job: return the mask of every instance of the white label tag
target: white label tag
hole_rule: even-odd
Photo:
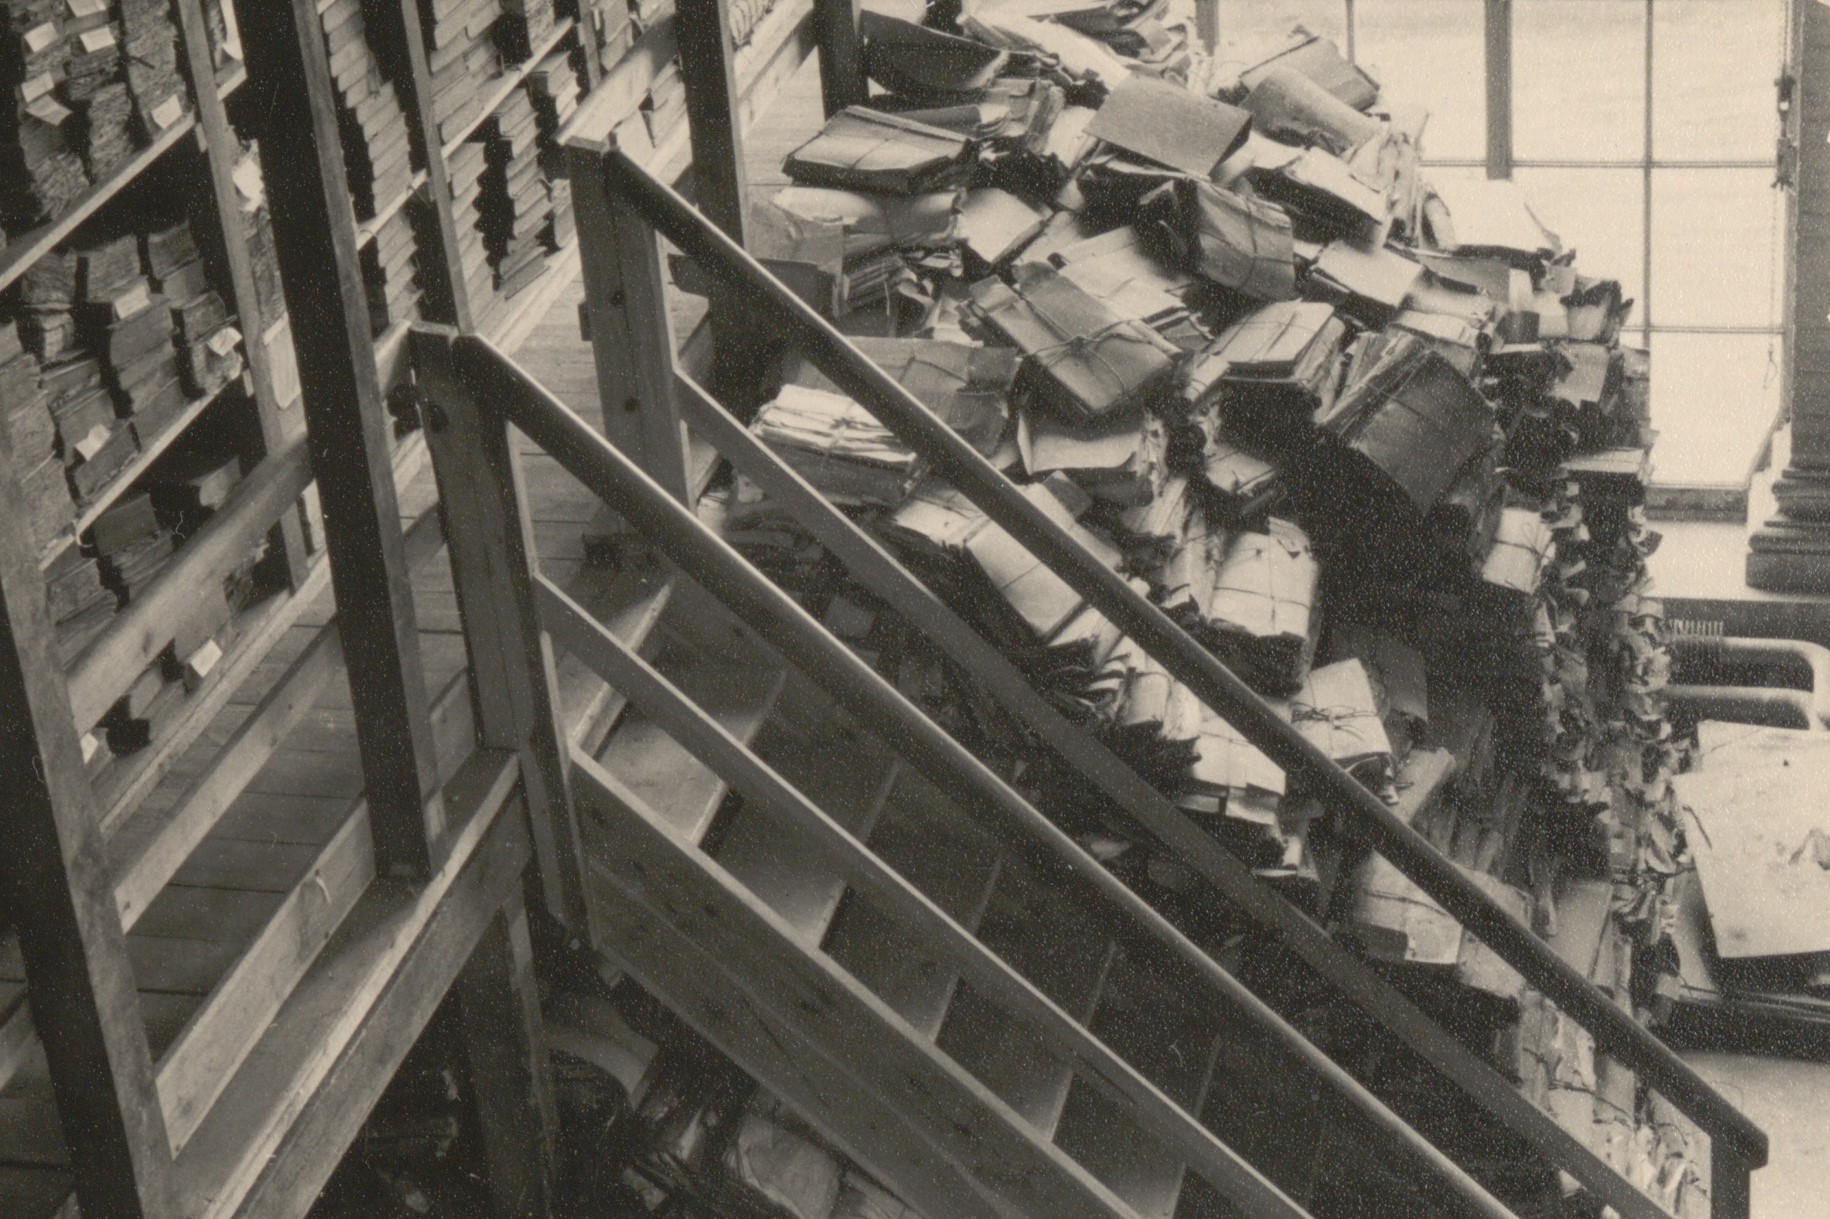
[[[168,128],[182,117],[184,110],[181,94],[173,94],[153,109],[150,116],[155,124],[162,130]]]
[[[27,80],[21,87],[22,100],[28,104],[49,93],[54,88],[55,82],[53,75],[47,71]]]
[[[206,678],[220,661],[225,653],[215,639],[211,639],[198,648],[186,661],[186,666],[197,679]]]
[[[104,13],[107,8],[107,0],[67,0],[67,7],[72,16],[80,19],[90,17]]]
[[[223,326],[207,338],[206,343],[210,350],[218,356],[224,356],[230,353],[243,338],[236,326]]]
[[[80,36],[80,42],[86,52],[95,53],[116,45],[112,27],[104,26],[83,32]]]
[[[263,176],[259,162],[251,155],[241,158],[236,164],[232,174],[233,180],[240,194],[257,206],[263,195],[264,189]]]
[[[112,303],[113,315],[118,320],[130,317],[144,310],[151,302],[150,289],[143,279],[132,290],[117,298]]]
[[[46,95],[28,104],[27,113],[33,118],[41,123],[58,128],[72,116],[72,111],[65,107],[54,98]]]
[[[54,23],[47,22],[27,31],[23,40],[29,53],[38,54],[49,48],[56,40],[58,32]]]
[[[106,425],[98,423],[94,425],[88,434],[74,446],[77,453],[86,461],[91,460],[111,438],[112,433]]]

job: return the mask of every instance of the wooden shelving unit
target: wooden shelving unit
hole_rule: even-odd
[[[247,363],[238,388],[191,400],[46,549],[24,534],[16,474],[0,470],[1,717],[32,730],[0,740],[0,769],[51,780],[9,815],[21,830],[2,879],[21,882],[34,923],[0,948],[0,1209],[24,1219],[67,1213],[220,1216],[301,1214],[442,995],[462,997],[491,1164],[519,1191],[547,1189],[527,1115],[543,1111],[537,1004],[531,1004],[522,872],[532,856],[519,763],[476,723],[463,671],[423,661],[405,574],[443,546],[439,515],[418,496],[410,521],[398,511],[427,457],[423,434],[399,435],[386,401],[410,376],[407,339],[414,321],[444,322],[508,345],[529,331],[580,272],[576,244],[546,240],[537,277],[507,298],[494,281],[466,288],[459,256],[479,238],[454,208],[450,165],[555,53],[578,71],[582,108],[596,88],[640,96],[674,57],[633,55],[606,72],[591,21],[562,10],[517,62],[478,77],[479,111],[442,138],[419,100],[433,97],[420,0],[364,3],[365,35],[393,73],[412,156],[405,185],[359,220],[347,181],[323,19],[337,0],[239,0],[237,18],[246,55],[216,70],[201,0],[171,0],[186,72],[218,86],[64,215],[0,249],[0,292],[78,232],[180,144],[194,141],[221,238],[219,289],[237,315]],[[346,671],[366,676],[350,689],[354,734],[333,778],[354,769],[361,796],[342,807],[323,838],[288,845],[252,887],[278,896],[235,942],[200,913],[189,925],[224,967],[177,990],[145,939],[197,869],[210,867],[198,853],[269,765],[299,764],[289,741],[320,694]],[[43,566],[121,499],[202,421],[236,410],[243,475],[233,494],[64,672],[43,607]],[[80,739],[167,646],[171,630],[263,539],[284,558],[285,585],[237,614],[220,658],[148,745],[87,776]],[[411,208],[418,302],[372,334],[362,272]],[[257,144],[289,313],[262,305],[237,169],[250,140]],[[781,17],[761,27],[744,60],[767,76],[811,53],[809,0],[780,0]],[[14,1096],[72,1098],[60,1116],[67,1139],[16,1127]],[[686,141],[684,116],[662,141],[677,155]],[[70,1063],[85,1064],[80,1088],[61,1074]],[[20,1159],[14,1144],[30,1136],[40,1150]]]

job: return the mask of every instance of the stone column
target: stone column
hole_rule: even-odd
[[[1746,569],[1748,585],[1775,592],[1830,593],[1830,66],[1830,6],[1822,0],[1793,0],[1793,55],[1790,69],[1797,83],[1786,134],[1797,142],[1796,188],[1788,201],[1790,259],[1786,289],[1788,317],[1793,330],[1790,358],[1790,458],[1773,485],[1778,513],[1752,531]]]

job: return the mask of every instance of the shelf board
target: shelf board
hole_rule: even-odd
[[[193,130],[198,122],[194,105],[185,115],[122,165],[106,181],[93,184],[65,214],[7,244],[0,254],[0,290],[15,281],[37,260],[69,236],[73,231]],[[246,80],[246,68],[238,64],[218,85],[218,94],[225,98]]]
[[[459,134],[444,144],[440,152],[447,162],[478,127],[504,103],[513,91],[523,83],[531,72],[574,28],[574,20],[568,17],[560,20],[532,51],[526,60],[501,76],[485,96],[485,101],[476,118],[466,124]]]
[[[357,249],[365,248],[372,243],[381,228],[411,200],[428,182],[428,173],[422,169],[414,175],[407,189],[380,209],[375,217],[357,224]]]
[[[192,399],[170,425],[156,437],[152,445],[142,449],[116,476],[94,501],[86,506],[66,531],[60,533],[41,553],[40,568],[48,567],[61,551],[77,539],[145,473],[150,467],[228,388],[242,379],[238,376],[213,393]]]

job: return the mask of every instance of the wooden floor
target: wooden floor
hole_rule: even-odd
[[[129,950],[174,1140],[188,1137],[249,1046],[248,1012],[270,1018],[273,1003],[306,970],[373,876],[347,678],[340,665],[317,699],[206,837],[131,923]],[[75,1214],[47,1068],[26,1028],[11,1076],[0,1091],[0,1216]],[[441,543],[414,568],[413,585],[420,643],[442,774],[449,776],[472,746],[464,642],[445,552]],[[583,562],[586,526],[600,515],[597,501],[544,454],[527,445],[525,469],[539,562],[546,575],[603,616],[640,591]],[[305,611],[147,797],[140,812],[171,810],[336,613],[328,588]],[[509,350],[539,381],[594,423],[601,418],[592,353],[578,330],[582,289],[573,263],[560,273],[570,277],[534,326]],[[747,153],[759,197],[784,184],[780,162],[819,122],[818,75],[810,59],[752,131]],[[603,684],[574,661],[560,661],[561,712],[577,734],[605,710]],[[437,502],[434,472],[423,458],[404,462],[412,474],[401,488],[402,528],[409,528]],[[703,318],[703,302],[680,296],[672,309],[676,336],[690,336]],[[15,951],[0,951],[0,1000],[22,989],[23,972]]]

